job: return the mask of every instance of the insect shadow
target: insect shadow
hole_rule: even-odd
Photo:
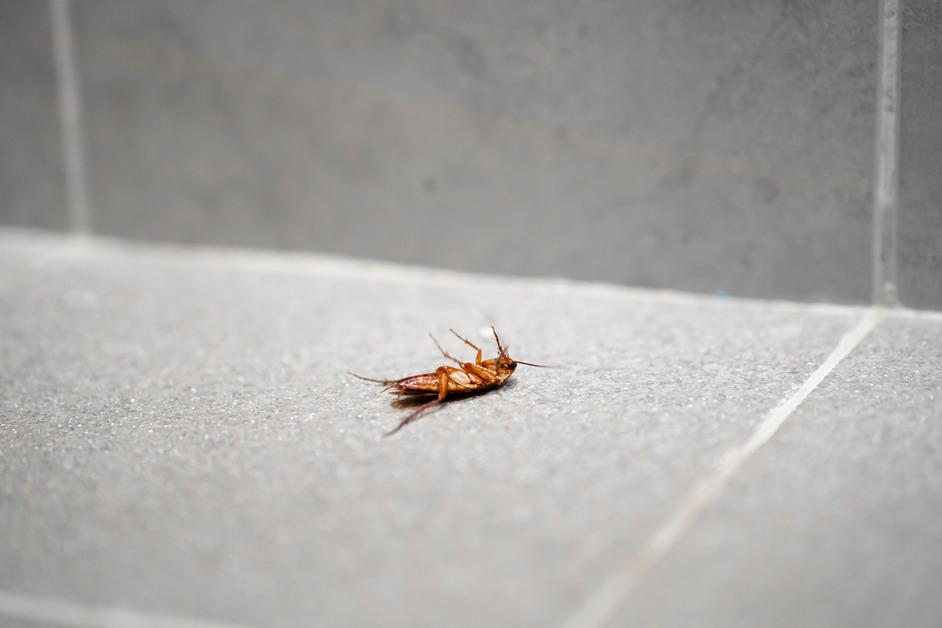
[[[451,328],[453,334],[476,352],[475,362],[463,362],[446,352],[434,337],[429,335],[444,357],[456,363],[458,367],[440,366],[435,371],[408,376],[398,379],[377,379],[365,377],[348,371],[354,377],[386,386],[385,390],[398,397],[391,403],[395,408],[414,408],[395,428],[386,433],[387,437],[394,434],[428,410],[445,402],[481,394],[505,385],[519,364],[541,368],[548,368],[547,366],[513,359],[509,356],[507,347],[503,345],[493,325],[492,329],[498,348],[498,357],[486,360],[482,359],[483,350]]]

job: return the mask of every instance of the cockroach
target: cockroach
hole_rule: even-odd
[[[377,379],[365,377],[348,371],[350,375],[366,381],[384,385],[393,394],[412,398],[435,397],[421,405],[402,420],[396,427],[385,434],[386,437],[393,435],[408,424],[416,420],[423,412],[451,398],[483,393],[501,386],[508,380],[520,364],[541,368],[547,366],[514,359],[510,357],[495,328],[491,327],[498,349],[498,357],[490,359],[482,360],[483,350],[451,328],[450,332],[476,352],[475,362],[463,362],[446,352],[434,337],[430,334],[432,340],[443,356],[457,364],[458,368],[445,365],[439,367],[433,372],[417,374],[397,379]]]

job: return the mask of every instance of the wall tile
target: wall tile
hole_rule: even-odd
[[[415,0],[368,2],[294,0],[276,3],[101,0],[77,5],[95,222],[107,233],[145,238],[307,249],[478,271],[561,276],[688,290],[816,300],[867,301],[869,294],[877,3],[840,1],[763,3],[662,0],[518,3]]]
[[[933,0],[907,0],[903,6],[901,53],[899,271],[899,292],[901,301],[908,306],[942,309],[942,175],[942,85],[942,5]]]

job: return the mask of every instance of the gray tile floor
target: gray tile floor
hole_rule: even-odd
[[[519,626],[938,625],[942,607],[932,590],[942,577],[942,315],[890,312],[866,335],[875,313],[862,309],[709,298],[561,282],[478,277],[311,256],[165,248],[100,241],[83,242],[7,229],[0,241],[0,625],[319,626]],[[446,332],[451,325],[492,348],[485,329],[493,321],[519,358],[562,366],[554,370],[522,369],[503,390],[447,405],[387,440],[381,437],[404,413],[370,385],[347,376],[346,368],[385,377],[424,370],[443,362],[426,334],[432,330],[455,352],[464,351]],[[696,488],[719,477],[724,491],[703,497]]]

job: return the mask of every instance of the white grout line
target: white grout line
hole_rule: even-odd
[[[900,0],[881,0],[879,40],[880,46],[880,71],[878,79],[877,112],[877,125],[875,157],[872,260],[872,287],[874,303],[888,306],[898,304],[897,285],[897,266],[899,195],[899,174],[898,170],[899,150],[899,88]]]
[[[91,224],[86,173],[81,101],[78,73],[77,50],[74,42],[70,0],[50,0],[50,5],[55,63],[57,78],[60,121],[63,151],[63,166],[65,171],[68,211],[72,230],[80,234],[89,233]]]
[[[629,286],[605,282],[542,277],[511,276],[464,271],[301,251],[278,251],[207,245],[187,245],[118,239],[96,235],[76,237],[18,227],[2,226],[0,230],[0,243],[35,249],[48,249],[53,256],[77,256],[103,259],[158,258],[159,263],[192,265],[204,268],[317,276],[368,281],[384,281],[404,285],[420,285],[430,287],[478,289],[482,288],[525,289],[547,294],[577,291],[582,295],[601,298],[627,299],[638,303],[661,304],[683,307],[726,307],[737,306],[839,316],[855,316],[870,306],[802,302],[686,292]]]
[[[803,302],[735,296],[720,297],[708,294],[629,286],[605,282],[543,277],[508,276],[437,268],[303,251],[281,251],[205,245],[190,245],[119,239],[90,234],[63,234],[20,227],[0,226],[0,244],[7,249],[14,247],[36,251],[45,250],[51,257],[60,258],[66,256],[94,259],[146,260],[166,265],[183,264],[205,268],[304,275],[435,287],[478,289],[482,288],[527,289],[545,294],[573,292],[592,297],[622,299],[638,303],[684,307],[743,307],[834,316],[857,316],[874,306],[813,302]],[[895,305],[884,310],[886,317],[896,318],[942,320],[942,310],[915,310]]]
[[[645,575],[672,549],[706,509],[720,497],[731,479],[763,445],[767,443],[807,397],[833,370],[877,325],[886,315],[882,309],[875,308],[868,311],[841,339],[835,348],[795,393],[767,413],[749,439],[742,445],[729,451],[717,460],[712,473],[694,485],[673,513],[652,536],[640,552],[629,560],[625,566],[608,577],[562,624],[562,628],[600,628],[610,621],[625,599]]]
[[[154,614],[102,606],[84,604],[58,599],[35,596],[0,590],[0,615],[23,618],[28,620],[46,622],[68,627],[91,628],[246,628],[242,625],[189,618]]]
[[[67,239],[82,254],[117,255],[159,255],[163,259],[210,268],[239,269],[260,272],[303,274],[359,280],[376,281],[444,288],[523,287],[548,293],[575,290],[594,297],[627,299],[641,303],[662,304],[683,307],[725,306],[768,307],[783,311],[840,316],[858,316],[872,307],[868,305],[854,305],[819,302],[801,302],[733,296],[718,297],[713,295],[664,289],[647,288],[595,281],[540,277],[509,276],[429,267],[343,256],[300,251],[275,251],[206,245],[188,245],[120,240],[96,235],[76,240]],[[886,310],[886,315],[913,318],[942,318],[942,311],[909,309],[897,306]],[[53,244],[57,252],[65,252],[61,235],[41,233],[44,239],[58,239]],[[10,234],[14,229],[3,229]],[[21,234],[27,230],[15,229]]]

